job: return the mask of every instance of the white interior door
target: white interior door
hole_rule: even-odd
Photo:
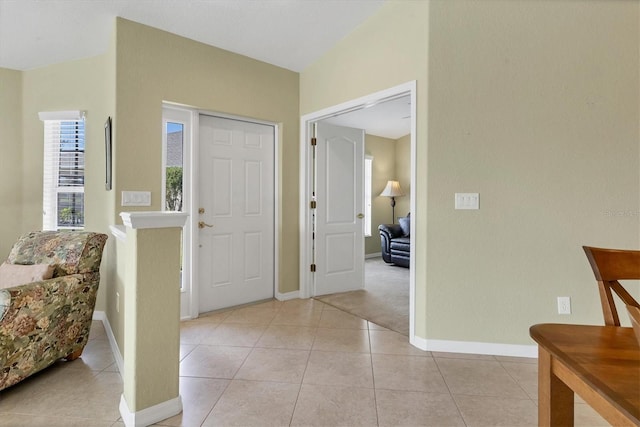
[[[315,257],[316,271],[314,275],[314,295],[321,295],[364,288],[364,235],[363,231],[364,195],[363,187],[364,173],[364,130],[336,126],[321,122],[317,124],[316,141],[316,184]]]
[[[195,213],[198,223],[199,255],[198,269],[199,293],[199,313],[274,297],[274,168],[275,138],[273,126],[210,116],[201,114],[199,124],[199,212]]]

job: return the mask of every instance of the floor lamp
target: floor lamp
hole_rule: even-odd
[[[395,197],[403,196],[405,195],[400,186],[399,182],[394,180],[389,180],[387,183],[385,188],[380,195],[381,196],[390,197],[391,201],[392,211],[392,223],[395,224]]]

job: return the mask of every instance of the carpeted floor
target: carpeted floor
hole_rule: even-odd
[[[409,269],[385,263],[381,258],[373,258],[365,260],[365,289],[316,297],[318,300],[387,328],[408,336],[409,332]]]

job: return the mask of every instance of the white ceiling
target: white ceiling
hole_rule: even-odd
[[[77,59],[99,55],[105,52],[114,29],[115,16],[121,17],[298,72],[306,68],[378,10],[386,0],[0,0],[0,67],[19,70],[26,70]],[[371,134],[396,139],[409,133],[409,103],[395,100],[333,119],[336,124],[364,129]]]
[[[0,67],[21,70],[25,70],[81,58],[95,56],[105,52],[114,27],[114,18],[118,16],[298,72],[307,67],[376,11],[386,0],[0,0]]]
[[[390,100],[323,120],[324,121],[332,124],[360,129],[364,129],[367,134],[379,136],[392,139],[397,139],[410,133],[411,117],[411,99],[409,95],[399,98]]]

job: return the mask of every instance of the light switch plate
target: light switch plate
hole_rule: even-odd
[[[122,206],[151,206],[151,191],[122,191]]]
[[[479,193],[455,193],[455,210],[475,210],[479,209]]]

